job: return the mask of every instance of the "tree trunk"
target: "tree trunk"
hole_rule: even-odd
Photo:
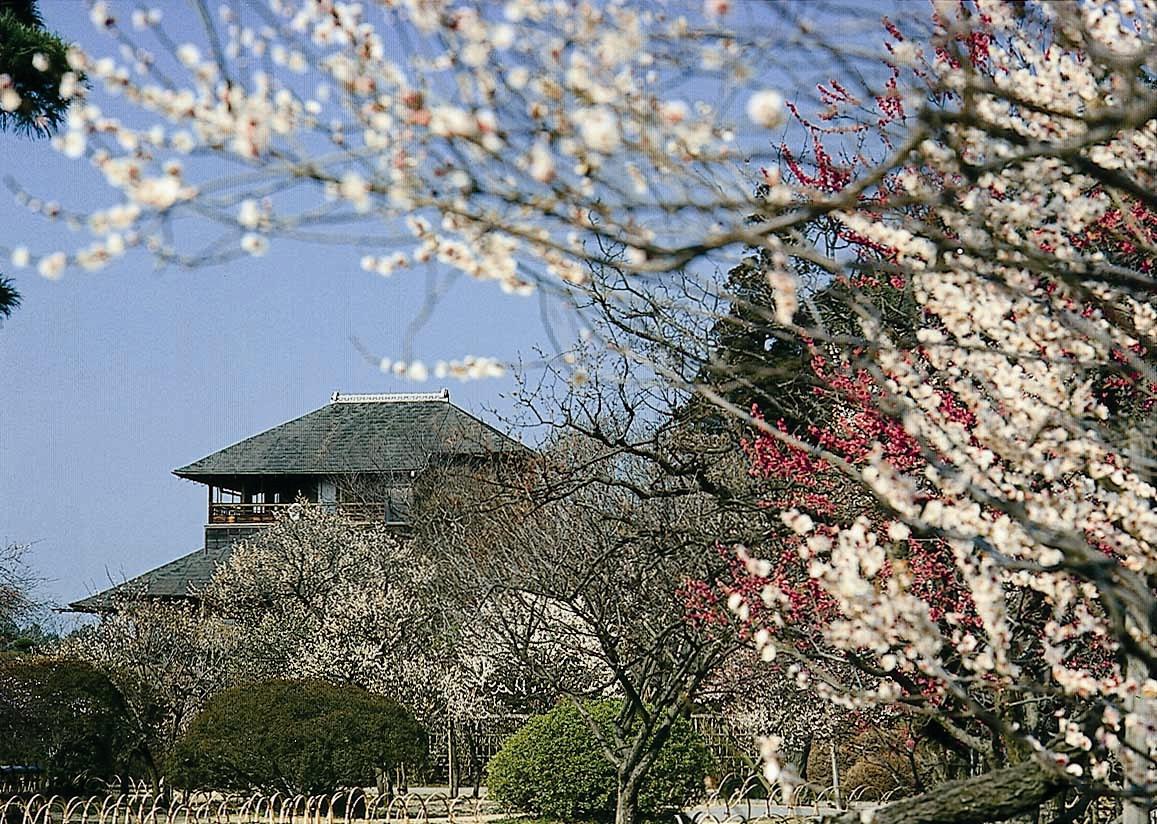
[[[1138,426],[1133,427],[1128,436],[1129,455],[1134,471],[1149,484],[1154,482],[1154,458],[1153,451],[1156,423],[1152,416],[1145,416]],[[1136,749],[1139,754],[1130,753],[1123,758],[1125,786],[1144,787],[1148,782],[1148,741],[1144,722],[1125,727],[1125,743]],[[1121,824],[1148,824],[1151,820],[1149,806],[1137,800],[1124,799]],[[1150,677],[1149,668],[1144,661],[1134,656],[1129,656],[1126,661],[1126,676],[1140,682]],[[1145,722],[1153,711],[1152,701],[1138,695],[1131,698],[1129,710],[1140,717],[1139,721]],[[1131,615],[1132,619],[1142,631],[1148,631],[1152,628],[1148,615]]]
[[[641,782],[637,770],[633,770],[624,775],[620,773],[618,777],[617,788],[615,818],[615,824],[636,824],[639,818],[638,803],[639,786]]]
[[[164,774],[150,752],[146,750],[145,755],[146,759],[146,770],[152,794],[164,803],[168,803],[171,797],[171,791],[169,785],[164,782]],[[131,782],[127,775],[122,781],[122,794],[127,793],[126,783],[131,787]]]
[[[481,744],[477,732],[472,732],[469,737],[468,751],[470,756],[470,775],[472,783],[472,798],[479,798],[481,785],[484,777],[484,755],[481,749]]]
[[[806,737],[800,758],[800,778],[805,781],[810,780],[810,776],[808,773],[808,765],[811,749],[813,745],[814,736],[810,734]]]
[[[1139,754],[1126,753],[1123,759],[1125,786],[1143,787],[1147,782],[1148,765],[1145,755],[1148,749],[1147,733],[1143,722],[1126,727],[1125,742],[1137,750]],[[1123,805],[1121,824],[1148,824],[1151,820],[1148,805],[1136,800],[1126,799]],[[1142,682],[1148,676],[1148,668],[1144,662],[1134,656],[1129,656],[1126,663],[1128,676]],[[1130,702],[1130,710],[1144,720],[1150,711],[1151,701],[1140,696],[1134,696]]]
[[[946,783],[927,793],[885,805],[873,811],[870,817],[872,824],[982,824],[1014,818],[1024,813],[1033,811],[1063,788],[1065,780],[1057,774],[1048,771],[1034,759],[968,779]],[[831,824],[859,824],[866,820],[858,810],[824,818]]]

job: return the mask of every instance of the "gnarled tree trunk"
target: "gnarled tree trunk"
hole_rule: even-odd
[[[1066,786],[1061,774],[1048,770],[1034,759],[968,779],[946,783],[929,792],[877,808],[866,818],[861,810],[824,818],[831,824],[862,824],[868,820],[873,824],[981,824],[1013,818],[1023,813],[1033,811]]]
[[[636,767],[625,771],[620,770],[618,775],[615,817],[615,824],[636,824],[639,818],[638,801],[639,792],[642,782],[642,772]]]

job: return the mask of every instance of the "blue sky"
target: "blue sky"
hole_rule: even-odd
[[[361,271],[357,251],[278,243],[268,255],[205,270],[157,269],[147,256],[132,253],[100,273],[69,272],[58,282],[47,281],[30,270],[10,270],[25,303],[0,329],[0,541],[35,542],[31,562],[48,580],[41,594],[63,603],[163,563],[200,546],[206,511],[205,487],[173,477],[170,470],[254,433],[323,405],[332,393],[435,390],[441,383],[416,386],[382,374],[360,354],[351,339],[380,354],[398,354],[427,289],[423,276],[386,279]],[[536,299],[513,299],[489,285],[462,281],[411,342],[429,361],[472,353],[514,358],[545,338]],[[84,164],[65,160],[45,142],[0,133],[0,177],[11,176],[38,193],[87,208],[112,202],[113,194]],[[0,221],[5,243],[43,251],[59,247],[61,229],[27,213],[4,192],[0,194]],[[88,44],[94,37],[82,0],[46,0],[40,5],[47,24],[67,37]],[[510,379],[449,385],[453,401],[492,420],[486,408],[508,408],[500,395],[512,387]]]

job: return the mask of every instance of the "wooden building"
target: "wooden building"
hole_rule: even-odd
[[[416,479],[427,467],[442,461],[479,460],[523,450],[523,446],[450,402],[447,390],[438,393],[386,394],[334,394],[329,404],[174,470],[174,475],[206,486],[207,510],[203,544],[191,553],[119,585],[71,604],[71,610],[100,613],[113,608],[119,595],[168,599],[190,599],[237,543],[273,522],[277,514],[302,498],[334,510],[360,522],[383,522],[401,531],[406,529]]]

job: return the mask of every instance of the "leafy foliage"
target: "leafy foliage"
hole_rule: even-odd
[[[0,85],[0,89],[9,88],[18,95],[18,105],[12,110],[0,105],[0,130],[12,129],[25,133],[46,134],[54,132],[63,122],[69,101],[60,95],[61,80],[71,70],[67,58],[67,46],[59,37],[43,28],[35,3],[28,0],[0,0],[0,75],[9,79]]]
[[[122,763],[129,738],[125,700],[109,678],[85,662],[60,658],[0,657],[0,763],[34,765],[43,768],[49,786],[60,791],[81,786],[89,779],[107,779],[117,772]]]
[[[0,616],[0,653],[13,653],[28,654],[44,651],[58,644],[61,638],[51,626],[45,626],[37,622],[33,622],[25,624]]]
[[[508,808],[564,821],[614,819],[616,786],[615,768],[595,737],[585,715],[608,731],[623,708],[618,700],[585,701],[581,710],[574,701],[564,701],[546,714],[533,717],[496,754],[488,766],[488,787],[491,798]],[[685,719],[676,723],[640,790],[639,811],[648,818],[682,808],[703,789],[703,780],[711,769],[712,759],[706,745]]]
[[[171,757],[170,776],[176,785],[184,788],[210,787],[217,789],[279,791],[310,794],[329,793],[342,786],[364,786],[374,783],[375,771],[423,761],[426,749],[426,735],[410,713],[396,702],[351,686],[337,686],[311,680],[275,680],[224,690],[209,701],[178,742]]]
[[[10,278],[0,275],[0,319],[9,318],[12,313],[20,304],[22,300],[21,296],[13,284]]]

